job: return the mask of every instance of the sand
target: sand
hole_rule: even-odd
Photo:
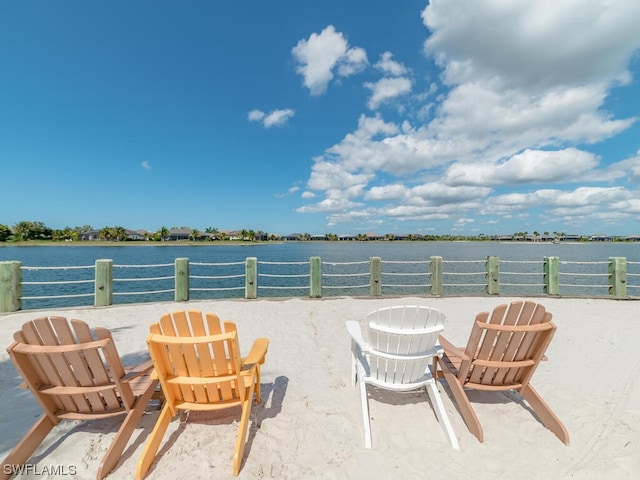
[[[228,300],[155,303],[113,307],[27,311],[0,315],[2,345],[7,346],[23,322],[42,315],[61,315],[111,329],[123,362],[132,363],[147,357],[145,339],[149,325],[166,312],[187,308],[210,311],[237,323],[242,351],[246,354],[254,338],[266,335],[271,343],[262,374],[263,405],[254,407],[248,442],[239,479],[419,479],[434,475],[449,478],[497,479],[613,479],[640,478],[640,302],[603,299],[536,298],[552,312],[558,331],[532,383],[563,422],[571,437],[571,446],[564,445],[510,394],[469,394],[484,429],[485,441],[481,444],[468,431],[452,400],[445,381],[438,386],[461,447],[455,452],[447,442],[424,391],[403,394],[373,391],[370,406],[373,448],[365,450],[358,390],[350,384],[350,343],[343,322],[362,319],[367,312],[386,305],[415,304],[433,306],[447,314],[445,337],[464,346],[475,314],[515,299],[502,297],[454,298],[405,297],[378,299],[335,298],[331,299]],[[232,478],[232,457],[239,415],[191,414],[185,423],[176,417],[172,422],[147,479],[223,479]],[[95,479],[95,471],[118,427],[118,418],[84,423],[66,422],[55,428],[29,461],[37,471],[18,477]],[[4,348],[0,354],[0,459],[5,457],[42,412],[29,392],[18,388],[20,380]],[[159,412],[150,406],[109,480],[133,479],[139,455]],[[65,475],[44,475],[48,467],[66,466]]]

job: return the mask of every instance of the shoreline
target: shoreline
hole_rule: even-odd
[[[514,241],[469,239],[465,240],[447,240],[440,239],[436,240],[312,240],[262,240],[250,241],[244,240],[190,241],[166,241],[162,242],[150,241],[104,241],[100,240],[61,242],[46,240],[34,240],[15,242],[0,242],[0,248],[7,247],[41,247],[45,246],[60,247],[125,247],[129,246],[140,247],[155,247],[178,246],[190,247],[227,246],[245,246],[295,244],[360,244],[381,243],[385,244],[394,243],[467,243],[513,245],[571,245],[608,244],[617,245],[640,244],[640,241],[625,240],[615,241],[563,241],[559,242],[543,241]]]
[[[369,391],[373,449],[364,449],[359,393],[350,383],[350,341],[345,329],[346,320],[360,320],[370,311],[384,306],[407,304],[427,305],[440,309],[446,316],[444,336],[457,345],[465,345],[475,314],[521,297],[405,297],[393,298],[333,297],[319,300],[305,298],[200,300],[16,312],[0,316],[2,345],[8,346],[21,323],[45,314],[79,318],[90,325],[110,328],[124,364],[136,363],[147,356],[145,340],[149,325],[165,313],[180,309],[201,309],[237,323],[242,354],[246,353],[254,339],[264,336],[271,342],[262,373],[263,404],[254,407],[244,459],[238,479],[265,478],[290,479],[397,478],[424,479],[424,472],[461,478],[513,478],[525,471],[534,479],[636,478],[640,470],[640,373],[635,351],[640,332],[636,303],[605,300],[527,297],[546,306],[559,328],[547,352],[548,360],[541,364],[531,382],[569,430],[571,445],[565,446],[510,394],[474,393],[472,401],[486,434],[482,444],[468,431],[455,406],[445,381],[437,385],[461,449],[453,452],[443,434],[424,390],[399,395],[381,391]],[[238,419],[235,415],[213,416],[193,413],[185,423],[173,418],[148,478],[166,480],[178,477],[232,479],[231,463]],[[118,418],[81,424],[69,422],[55,428],[30,461],[38,465],[75,465],[78,479],[94,479],[96,469],[119,425]],[[5,457],[42,411],[29,393],[18,388],[20,380],[4,348],[0,352],[0,416],[5,433],[0,441],[0,456]],[[159,412],[150,406],[133,436],[120,462],[108,478],[115,480],[131,479],[140,455]],[[608,368],[614,360],[624,368]]]

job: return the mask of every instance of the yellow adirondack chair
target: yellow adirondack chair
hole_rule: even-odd
[[[446,379],[465,422],[470,431],[481,443],[483,439],[482,427],[465,391],[471,389],[486,391],[500,391],[513,390],[519,393],[528,403],[543,424],[549,429],[565,444],[569,445],[569,436],[563,424],[544,401],[530,383],[532,377],[540,361],[545,359],[544,355],[557,327],[551,322],[552,314],[546,311],[545,307],[531,301],[517,301],[507,305],[498,305],[491,314],[484,312],[477,315],[466,348],[454,347],[451,343],[441,336],[439,340],[444,352],[442,359],[434,358],[434,366],[440,365],[441,371],[437,375]]]
[[[157,380],[151,379],[152,363],[148,361],[131,368],[123,367],[110,332],[103,328],[95,328],[93,332],[85,322],[53,316],[38,318],[24,324],[21,330],[14,334],[14,343],[6,350],[24,381],[24,386],[30,390],[44,411],[44,415],[40,418],[3,462],[0,471],[0,479],[9,479],[26,462],[51,430],[62,420],[91,420],[121,415],[125,418],[97,471],[97,479],[103,479],[116,465],[157,386]]]
[[[269,339],[261,338],[255,340],[248,356],[241,359],[236,327],[233,322],[225,321],[223,329],[216,315],[193,310],[175,312],[162,316],[159,323],[152,324],[147,341],[155,370],[165,396],[165,403],[137,466],[136,476],[138,480],[144,478],[151,466],[170,421],[181,410],[216,410],[241,406],[242,412],[233,461],[233,475],[238,475],[240,469],[254,394],[256,403],[260,403],[260,365],[264,363]]]

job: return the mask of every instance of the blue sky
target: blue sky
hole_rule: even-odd
[[[53,228],[89,225],[153,230],[174,227],[262,230],[271,233],[363,233],[508,234],[521,231],[540,232],[640,234],[640,11],[638,0],[591,1],[393,0],[233,2],[185,1],[39,2],[0,2],[0,225],[38,220]]]

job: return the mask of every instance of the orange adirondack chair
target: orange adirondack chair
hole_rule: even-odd
[[[96,328],[92,331],[85,322],[54,316],[38,318],[24,324],[21,330],[14,334],[15,341],[7,350],[15,366],[23,378],[25,386],[32,392],[44,411],[44,415],[40,418],[3,462],[0,471],[0,479],[8,479],[26,462],[51,430],[62,420],[91,420],[121,415],[125,418],[98,469],[96,477],[101,480],[116,466],[158,383],[150,377],[153,367],[150,360],[131,368],[123,367],[110,332],[103,328]]]
[[[477,416],[464,389],[473,389],[487,391],[500,391],[513,390],[519,393],[528,403],[543,424],[550,430],[565,444],[569,445],[569,436],[563,424],[531,385],[530,381],[540,361],[545,359],[544,355],[557,327],[551,322],[552,314],[546,311],[545,307],[531,301],[517,301],[507,305],[498,305],[491,314],[484,312],[477,315],[466,348],[457,348],[441,336],[439,341],[444,350],[444,354],[440,361],[435,356],[434,365],[440,365],[441,371],[437,375],[446,379],[462,416],[470,431],[482,442],[483,438],[483,431]]]
[[[162,316],[159,323],[152,324],[147,341],[154,366],[165,396],[165,403],[137,466],[136,476],[138,480],[144,478],[151,466],[170,421],[181,410],[217,410],[241,406],[242,412],[233,461],[233,475],[239,475],[254,394],[256,403],[260,403],[260,365],[264,363],[269,339],[261,338],[255,340],[248,356],[241,359],[236,327],[233,322],[225,321],[223,329],[216,315],[193,310],[175,312]]]

